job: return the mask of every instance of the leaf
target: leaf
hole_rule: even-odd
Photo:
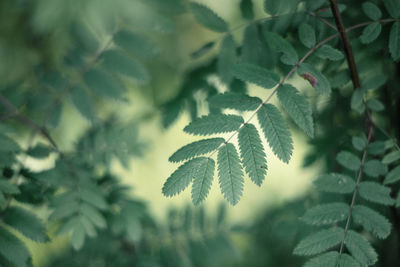
[[[146,58],[152,58],[158,55],[159,52],[153,41],[145,35],[132,32],[126,30],[122,30],[117,32],[114,36],[113,40],[119,47],[123,49],[129,53],[132,53],[138,56]]]
[[[337,261],[339,257],[339,253],[335,251],[330,251],[332,252],[328,252],[315,257],[306,262],[303,266],[304,267],[336,267],[337,265]]]
[[[331,92],[331,87],[329,82],[327,78],[318,70],[311,65],[307,63],[302,63],[298,68],[297,70],[300,76],[309,81],[310,83],[315,89],[319,94],[328,94],[328,96]]]
[[[390,15],[391,16],[394,18],[400,18],[400,1],[398,0],[383,0],[384,4],[386,8],[386,9]]]
[[[194,177],[200,166],[202,166],[207,159],[203,157],[195,158],[188,161],[182,165],[174,172],[171,175],[166,181],[163,186],[162,191],[163,195],[167,197],[171,197],[178,194],[186,188],[192,181]]]
[[[198,58],[202,56],[208,52],[215,46],[215,42],[207,42],[198,49],[195,51],[191,53],[191,57],[194,58]]]
[[[384,182],[385,185],[390,184],[392,184],[398,182],[400,179],[400,166],[398,166],[393,169],[387,174],[385,179]],[[397,152],[397,156],[396,157],[400,158],[400,151],[394,151]]]
[[[232,205],[236,205],[239,201],[243,191],[243,184],[244,180],[243,177],[242,168],[237,151],[233,144],[228,143],[219,149],[218,156],[218,172],[220,188],[222,193],[227,201]]]
[[[228,34],[222,41],[219,54],[217,63],[217,67],[218,73],[221,79],[224,83],[229,84],[232,82],[233,78],[232,70],[232,66],[234,66],[236,62],[236,45],[232,36],[232,35]]]
[[[227,92],[223,94],[217,94],[209,98],[208,101],[210,105],[216,108],[228,108],[237,110],[242,111],[249,111],[256,110],[258,107],[262,102],[258,97],[251,97],[245,94],[229,92]]]
[[[281,2],[277,0],[264,0],[264,9],[268,14],[275,15],[279,12]]]
[[[264,150],[263,145],[257,130],[254,125],[250,124],[246,124],[240,129],[238,137],[240,152],[241,159],[246,172],[251,180],[257,185],[260,186],[264,179],[266,174],[267,168],[266,156]]]
[[[312,225],[327,225],[343,221],[347,219],[349,214],[349,206],[344,203],[331,203],[319,205],[307,210],[302,219],[305,223]]]
[[[103,215],[96,209],[89,205],[85,203],[84,203],[80,205],[80,210],[79,208],[80,213],[88,218],[93,224],[102,229],[106,228],[107,227],[107,223]]]
[[[243,38],[241,50],[241,56],[242,62],[249,63],[256,65],[265,66],[261,57],[262,53],[267,49],[265,43],[263,43],[261,39],[262,37],[259,32],[258,26],[254,24],[250,24],[250,25],[246,27],[243,34]]]
[[[393,60],[397,62],[400,58],[400,22],[398,21],[396,21],[392,26],[390,31],[389,40],[389,50]]]
[[[339,267],[361,267],[361,265],[351,256],[347,254],[342,254],[341,259],[340,257],[340,262]]]
[[[185,132],[196,135],[208,135],[212,134],[229,132],[236,131],[244,121],[242,117],[236,115],[216,114],[209,114],[209,115],[198,118],[194,120],[188,125],[184,129]]]
[[[365,148],[367,144],[367,141],[365,137],[353,136],[352,139],[352,143],[353,147],[359,151],[363,151]]]
[[[289,42],[278,34],[274,32],[264,31],[264,36],[269,46],[274,50],[283,54],[280,58],[281,62],[287,65],[296,65],[298,62],[298,56],[296,51],[293,47],[290,42]]]
[[[305,133],[311,137],[315,136],[314,135],[314,125],[312,115],[312,110],[311,106],[304,95],[303,95],[294,87],[288,84],[284,84],[277,92],[279,99],[283,107],[290,116],[294,121]]]
[[[384,153],[386,149],[386,147],[385,142],[381,141],[376,141],[368,145],[368,150],[367,150],[369,154],[376,155],[380,155]]]
[[[379,73],[377,74],[373,74],[369,76],[366,77],[363,83],[363,87],[362,88],[366,91],[375,90],[387,83],[387,77],[384,75]]]
[[[305,46],[309,48],[312,48],[316,43],[316,37],[314,28],[310,26],[310,25],[303,22],[303,23],[300,24],[298,32],[301,43]]]
[[[0,226],[0,252],[1,256],[8,260],[10,262],[14,264],[18,267],[24,267],[28,266],[28,263],[30,256],[29,252],[23,242],[21,241],[6,229]]]
[[[367,107],[371,110],[377,112],[382,111],[386,108],[385,107],[379,100],[375,99],[369,99],[366,103]]]
[[[80,86],[75,86],[70,90],[70,95],[72,102],[80,114],[85,118],[91,122],[94,118],[93,105],[91,100],[88,95],[86,89]]]
[[[85,230],[82,224],[77,224],[72,233],[70,241],[72,245],[75,250],[80,250],[83,246],[85,239]]]
[[[198,205],[205,200],[209,192],[213,180],[215,164],[214,160],[210,158],[206,158],[199,166],[196,173],[194,175],[191,195],[192,197],[192,201],[194,205]]]
[[[293,149],[293,143],[290,132],[280,112],[274,105],[270,104],[264,104],[258,112],[258,120],[266,138],[274,153],[279,159],[286,163],[288,163],[291,157]]]
[[[361,88],[359,88],[354,91],[353,92],[351,99],[351,109],[360,113],[360,114],[364,112],[365,108],[364,104],[364,100],[365,90]]]
[[[228,30],[228,26],[226,22],[213,11],[204,5],[198,3],[192,2],[189,5],[191,11],[194,15],[195,19],[201,24],[211,30],[218,32],[225,32]]]
[[[341,174],[335,173],[332,173],[328,174],[320,175],[313,183],[316,188],[321,191],[333,193],[337,193],[346,194],[351,193],[354,191],[355,187],[355,182],[349,177]]]
[[[104,72],[99,70],[94,69],[89,71],[84,75],[84,79],[88,87],[90,87],[94,91],[99,94],[106,97],[110,97],[116,99],[121,99],[125,89],[122,84],[111,76]]]
[[[146,68],[142,64],[117,50],[109,50],[104,52],[102,56],[103,62],[103,66],[109,70],[109,71],[116,72],[120,74],[128,76],[136,80],[140,84],[147,84],[150,80],[150,76]]]
[[[6,194],[20,194],[20,192],[19,188],[15,185],[4,179],[0,179],[0,191]]]
[[[356,232],[349,230],[347,233],[346,237],[345,244],[347,248],[355,259],[363,266],[367,266],[372,265],[376,263],[378,259],[378,256],[373,248],[367,240],[362,236]]]
[[[382,163],[386,164],[390,164],[400,159],[400,151],[394,151],[384,156],[383,160],[382,158]]]
[[[361,182],[360,184],[359,193],[361,197],[369,201],[384,205],[389,205],[389,206],[394,204],[394,201],[390,196],[391,189],[389,187],[383,186],[375,182]]]
[[[325,251],[341,243],[344,236],[344,230],[338,227],[334,227],[329,229],[319,231],[307,237],[300,242],[295,248],[293,253],[296,255],[314,255]]]
[[[3,221],[7,224],[15,229],[30,239],[37,242],[45,242],[50,241],[46,233],[46,228],[44,224],[32,213],[22,208],[18,207],[9,207],[6,211],[3,216]]]
[[[370,2],[364,2],[362,5],[362,9],[365,14],[371,19],[374,20],[379,20],[382,16],[382,14],[379,8],[374,4]]]
[[[0,134],[0,153],[1,151],[6,152],[19,152],[20,150],[20,149],[19,145],[10,138],[7,136],[1,133]]]
[[[357,171],[360,167],[361,166],[361,162],[359,158],[353,154],[347,151],[342,151],[337,154],[336,159],[339,164],[348,169],[353,171]]]
[[[391,229],[391,225],[389,221],[383,216],[377,212],[365,206],[359,205],[355,205],[354,207],[352,216],[354,221],[359,224],[362,225],[365,230],[373,233],[377,238],[384,239],[389,236]]]
[[[363,171],[368,175],[372,177],[376,178],[380,176],[385,175],[388,171],[388,170],[387,166],[379,161],[380,160],[370,160],[365,163]]]
[[[51,152],[53,151],[52,148],[49,147],[42,144],[38,144],[32,148],[29,148],[27,152],[28,155],[35,158],[42,159],[48,157]]]
[[[102,194],[100,190],[100,192],[98,192],[95,190],[88,188],[90,187],[84,187],[86,188],[82,188],[80,192],[80,196],[81,200],[85,201],[90,204],[101,210],[105,210],[108,206],[108,205],[105,198]],[[93,188],[96,189],[98,188]]]
[[[240,3],[240,10],[243,18],[250,20],[254,18],[254,9],[252,0],[241,0]]]
[[[375,22],[370,24],[366,27],[364,29],[361,36],[360,37],[360,41],[364,44],[368,44],[372,42],[379,37],[380,33],[381,33],[382,27],[380,23],[379,22]]]
[[[222,138],[209,138],[211,139],[206,139],[194,142],[184,146],[174,153],[169,159],[170,162],[179,162],[185,160],[190,159],[196,156],[202,155],[213,151],[217,149],[225,140]]]
[[[238,63],[233,66],[232,71],[234,76],[239,79],[243,81],[252,83],[267,89],[275,87],[278,83],[280,79],[278,75],[271,71],[261,67],[248,63]]]
[[[336,61],[344,59],[344,54],[339,50],[329,45],[323,45],[316,51],[316,55],[321,58],[324,59],[328,59],[334,61]]]

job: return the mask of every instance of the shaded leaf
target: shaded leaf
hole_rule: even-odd
[[[361,182],[360,184],[359,193],[361,197],[372,202],[373,202],[384,205],[393,205],[394,201],[390,196],[391,189],[389,187],[383,186],[375,182]]]
[[[216,114],[212,114],[200,117],[194,120],[188,125],[184,129],[185,132],[190,133],[196,135],[208,135],[212,134],[229,132],[236,131],[244,121],[242,117],[236,115]]]
[[[248,63],[238,63],[233,66],[232,71],[234,76],[240,80],[252,83],[267,89],[272,88],[277,85],[280,79],[278,75],[271,71],[261,67]]]
[[[389,221],[383,216],[377,212],[365,206],[359,205],[355,205],[353,211],[352,217],[355,222],[362,225],[365,230],[370,232],[374,234],[377,238],[385,239],[390,233],[391,229],[391,225]]]
[[[194,15],[195,19],[201,24],[206,27],[214,31],[219,32],[224,32],[228,30],[228,26],[226,22],[213,11],[209,8],[204,5],[198,3],[192,2],[189,5],[191,11]]]
[[[347,194],[353,192],[355,188],[355,183],[350,177],[340,174],[335,173],[332,173],[328,174],[320,175],[313,183],[317,188],[318,190],[326,192]]]
[[[314,255],[325,251],[341,243],[344,236],[344,230],[338,227],[334,227],[329,229],[319,231],[307,237],[300,242],[295,248],[293,253],[296,255]]]

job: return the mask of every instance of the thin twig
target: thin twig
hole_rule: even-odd
[[[371,124],[369,128],[368,136],[367,141],[366,147],[364,149],[360,167],[359,169],[355,187],[352,197],[352,199],[349,210],[349,215],[348,215],[344,231],[343,239],[342,239],[339,251],[339,261],[343,251],[345,242],[348,231],[349,231],[351,219],[356,199],[361,181],[363,170],[367,155],[367,149],[372,137],[373,131],[373,125]],[[338,265],[336,266],[339,266],[339,262],[338,260]]]
[[[336,31],[338,31],[337,27],[328,21],[317,14],[311,11],[307,11],[307,15],[308,14],[320,20],[320,21],[324,23],[331,28]]]
[[[57,152],[59,151],[57,145],[48,132],[45,128],[40,126],[33,121],[29,118],[20,113],[16,107],[6,98],[2,95],[0,95],[0,103],[7,109],[9,113],[14,115],[12,117],[19,121],[22,124],[30,128],[36,132],[39,132],[42,136],[46,138]]]

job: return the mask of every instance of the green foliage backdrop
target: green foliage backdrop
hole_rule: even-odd
[[[120,0],[116,1],[7,0],[0,2],[0,57],[0,169],[0,266],[31,266],[35,263],[25,240],[46,243],[60,236],[67,236],[68,248],[49,258],[46,264],[54,266],[351,266],[400,266],[400,261],[400,165],[399,80],[400,64],[400,0],[343,1],[329,0],[248,0],[232,1],[229,6],[239,14],[232,22],[204,3],[186,0]],[[147,140],[140,135],[140,125],[153,117],[161,116],[160,127],[169,128],[184,111],[190,114],[191,121],[182,131],[200,138],[176,150],[168,160],[180,164],[155,194],[175,197],[190,186],[193,206],[169,210],[166,222],[156,221],[143,201],[134,195],[113,170],[115,161],[128,169],[131,157],[142,157],[148,150]],[[258,186],[267,186],[269,157],[276,157],[288,165],[296,148],[292,138],[294,130],[306,135],[311,149],[304,159],[304,168],[323,164],[323,173],[313,181],[314,189],[302,198],[260,215],[258,219],[239,225],[230,225],[226,220],[226,206],[222,204],[215,214],[208,214],[202,205],[213,186],[217,186],[228,203],[234,207],[245,193],[244,180],[249,179]],[[178,51],[185,22],[196,30],[214,31],[204,43],[196,42],[196,51]],[[84,127],[65,118],[72,110],[88,123],[71,146],[64,146],[61,137],[70,135],[68,129]],[[132,117],[120,112],[119,106],[134,105],[138,95],[143,96],[148,107]],[[262,98],[249,94],[248,85],[266,89]],[[300,79],[308,85],[304,88],[298,85]],[[273,151],[268,154],[265,144]],[[208,112],[199,112],[203,106]]]

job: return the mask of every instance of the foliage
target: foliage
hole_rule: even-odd
[[[241,264],[245,266],[399,266],[400,182],[399,114],[400,0],[348,1],[340,5],[334,0],[265,0],[261,3],[251,0],[233,1],[243,24],[236,25],[202,2],[178,0],[90,1],[85,4],[58,0],[19,1],[5,0],[0,5],[2,28],[0,81],[0,169],[0,266],[32,266],[32,257],[26,245],[26,239],[45,243],[60,235],[67,235],[71,247],[53,259],[51,264],[65,266],[232,266]],[[225,222],[225,209],[222,205],[214,217],[206,216],[203,206],[181,210],[171,209],[167,223],[157,222],[142,200],[135,198],[112,169],[116,162],[129,169],[131,157],[141,157],[148,149],[138,130],[142,122],[159,113],[163,128],[171,126],[186,109],[192,119],[182,131],[197,136],[208,136],[183,146],[170,156],[169,162],[182,164],[166,179],[161,191],[167,197],[176,196],[191,185],[192,202],[198,206],[207,200],[216,172],[222,196],[234,207],[245,193],[244,182],[248,178],[259,187],[264,183],[268,169],[268,145],[275,156],[288,165],[296,148],[292,138],[300,128],[312,147],[304,160],[304,167],[323,162],[323,173],[313,183],[315,188],[305,197],[280,209],[268,211],[265,216],[232,229]],[[180,37],[178,23],[181,16],[216,34],[192,53],[189,67],[178,63],[181,75],[176,94],[163,101],[154,100],[160,92],[155,90],[160,75],[155,69],[173,65],[170,56],[158,44],[166,36]],[[86,121],[88,129],[83,129],[71,147],[63,147],[60,135],[66,128],[80,127],[65,121],[71,107]],[[131,104],[134,90],[153,99],[149,114],[145,112],[136,118],[128,117],[117,108],[121,105]],[[237,260],[231,235],[246,234],[251,248]],[[29,161],[53,163],[39,170],[32,168]],[[253,96],[253,87],[265,89],[262,97]],[[206,115],[200,112],[199,103],[206,106]],[[199,93],[205,94],[205,102],[198,99]]]

